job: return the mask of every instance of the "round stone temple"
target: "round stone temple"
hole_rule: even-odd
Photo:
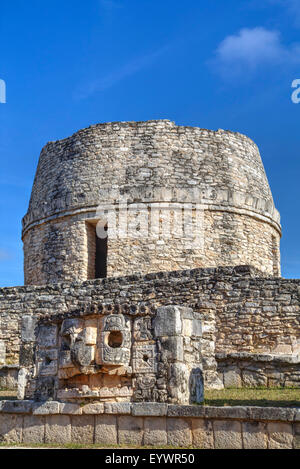
[[[79,131],[69,138],[46,144],[41,153],[33,187],[28,211],[23,220],[23,230],[25,283],[34,285],[61,282],[83,281],[90,279],[206,267],[251,265],[271,276],[280,276],[280,244],[281,230],[279,213],[275,208],[271,192],[258,148],[252,140],[240,134],[222,130],[215,131],[191,127],[178,126],[167,120],[143,122],[122,122],[99,124]]]

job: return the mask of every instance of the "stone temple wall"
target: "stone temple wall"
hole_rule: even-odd
[[[222,130],[214,131],[197,128],[176,126],[172,121],[163,121],[129,122],[100,124],[81,130],[69,138],[46,144],[41,153],[28,211],[23,220],[24,266],[26,284],[44,284],[65,281],[83,281],[95,278],[95,239],[94,224],[102,217],[100,208],[110,207],[113,211],[115,219],[108,218],[107,277],[131,274],[233,265],[250,264],[269,275],[280,276],[280,241],[281,231],[279,214],[275,208],[269,185],[257,146],[248,138],[240,134]],[[178,230],[182,223],[185,209],[190,211],[190,226],[194,229],[192,239],[187,232],[182,235]],[[124,236],[126,229],[138,225],[148,228],[147,236],[139,226],[135,233]],[[114,222],[118,231],[117,236],[113,236]],[[151,216],[159,221],[155,229]],[[171,228],[167,230],[167,217]],[[123,218],[126,211],[126,224]]]
[[[0,289],[0,340],[5,340],[8,362],[18,362],[19,357],[22,316],[47,317],[59,313],[66,314],[78,309],[83,312],[104,305],[109,308],[122,304],[133,310],[144,305],[156,307],[173,304],[192,308],[194,312],[201,313],[203,333],[201,341],[204,377],[207,385],[215,381],[217,366],[214,353],[248,352],[247,353],[299,354],[300,328],[300,280],[288,280],[277,278],[263,278],[260,272],[251,267],[241,266],[171,272],[88,281],[82,283],[60,284],[41,286],[31,286]]]
[[[145,307],[137,308],[135,312],[119,305],[112,310],[103,307],[90,310],[89,314],[80,311],[27,323],[22,331],[27,340],[23,342],[28,358],[31,346],[34,359],[20,364],[28,366],[27,371],[23,368],[24,379],[19,378],[18,397],[32,399],[36,401],[57,400],[76,402],[156,402],[185,404],[202,403],[204,398],[201,350],[201,322],[199,313],[194,313],[191,308],[178,307],[173,305],[156,308]]]

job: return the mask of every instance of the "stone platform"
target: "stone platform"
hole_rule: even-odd
[[[20,401],[1,401],[0,406],[0,441],[10,443],[40,444],[45,443],[59,444],[76,443],[80,444],[117,445],[152,446],[157,448],[161,446],[190,447],[209,449],[300,449],[300,408],[242,407],[228,407],[188,406],[153,403],[100,403],[83,405],[50,401],[42,402]]]

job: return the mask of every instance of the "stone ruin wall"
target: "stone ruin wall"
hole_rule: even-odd
[[[100,124],[81,130],[69,138],[47,144],[41,153],[28,211],[23,220],[25,284],[44,284],[65,281],[83,281],[94,278],[95,243],[91,231],[91,224],[97,217],[96,209],[101,204],[111,204],[116,210],[119,224],[118,202],[120,195],[126,197],[129,208],[141,202],[148,207],[167,205],[172,218],[177,204],[192,203],[194,219],[196,207],[200,204],[204,212],[203,234],[204,246],[188,247],[186,238],[172,232],[170,237],[161,232],[156,238],[130,238],[110,239],[108,226],[108,276],[122,276],[131,274],[233,265],[252,265],[269,275],[280,276],[280,243],[281,231],[279,214],[275,208],[271,192],[257,146],[248,138],[238,133],[177,126],[171,121],[150,121]],[[160,209],[159,216],[164,225],[164,210]],[[132,214],[129,223],[137,221]]]
[[[50,399],[76,402],[149,402],[156,402],[186,404],[203,403],[203,379],[201,353],[201,322],[199,313],[194,313],[192,309],[169,305],[157,309],[144,306],[131,309],[126,305],[110,308],[100,305],[84,313],[80,310],[35,321],[27,319],[22,329],[23,338],[22,347],[27,348],[27,359],[31,348],[33,357],[21,364],[27,369],[22,369],[24,379],[19,378],[18,395],[22,398],[44,401]]]
[[[263,221],[241,214],[219,211],[205,210],[204,215],[204,246],[200,249],[187,247],[185,240],[178,237],[171,239],[166,239],[162,237],[157,241],[150,238],[122,239],[108,240],[107,277],[115,277],[138,273],[144,269],[146,274],[161,271],[187,270],[186,269],[234,265],[252,265],[263,272],[276,276],[280,276],[280,259],[279,252],[280,236],[277,229]],[[96,214],[91,212],[89,219],[86,214],[81,215],[65,217],[37,226],[28,231],[24,237],[24,250],[25,284],[41,285],[61,281],[82,281],[95,278],[95,243],[91,227],[87,220],[95,220]]]
[[[201,340],[204,376],[207,384],[216,379],[216,368],[215,353],[227,353],[238,352],[294,355],[299,354],[300,328],[300,280],[289,280],[269,278],[262,278],[260,273],[252,268],[246,267],[224,268],[214,269],[197,269],[189,271],[169,272],[154,274],[89,281],[81,283],[21,287],[0,289],[0,339],[6,342],[7,358],[8,362],[18,362],[20,349],[21,319],[23,315],[41,316],[54,315],[59,312],[67,314],[75,309],[89,310],[93,305],[127,303],[129,308],[148,304],[157,307],[172,304],[189,307],[202,316],[203,335]]]

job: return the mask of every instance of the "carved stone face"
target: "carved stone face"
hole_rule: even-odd
[[[99,335],[99,341],[97,349],[97,363],[107,365],[129,365],[130,359],[131,338],[130,323],[123,315],[113,315],[101,318],[101,325],[100,327],[101,331]]]
[[[85,319],[65,319],[61,325],[60,334],[59,371],[59,378],[66,379],[81,373],[86,374],[95,374],[100,372],[105,373],[108,366],[118,366],[123,365],[128,366],[130,362],[131,334],[130,320],[122,315],[115,314],[99,318]]]

